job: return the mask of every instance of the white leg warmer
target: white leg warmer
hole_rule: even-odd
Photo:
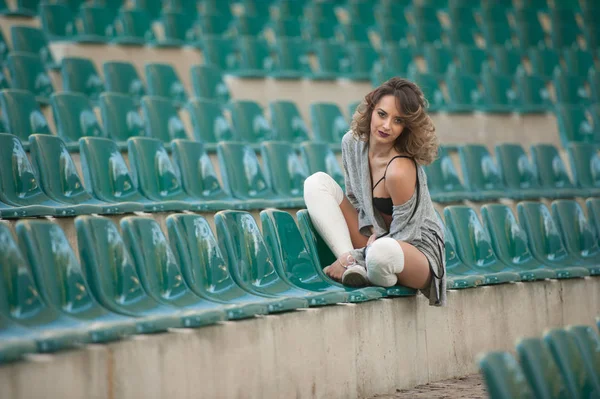
[[[402,272],[404,268],[404,255],[401,245],[395,240],[388,237],[384,237],[377,240],[368,247],[366,256],[367,274],[369,281],[376,286],[389,287],[394,286],[397,282],[397,274]]]
[[[307,209],[315,228],[338,259],[344,253],[353,250],[353,246],[348,228],[340,206],[344,198],[344,194],[340,186],[336,183],[334,179],[324,172],[317,172],[306,179],[304,183],[304,198]]]

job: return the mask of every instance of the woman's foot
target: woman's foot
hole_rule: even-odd
[[[343,273],[341,281],[344,285],[357,288],[368,286],[370,284],[367,277],[367,273],[366,268],[360,265],[354,265],[352,266],[348,266],[345,272]]]

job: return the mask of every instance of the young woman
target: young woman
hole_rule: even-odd
[[[330,176],[322,172],[311,175],[304,183],[304,197],[307,208],[315,227],[338,259],[323,270],[331,277],[346,285],[358,287],[369,285],[388,287],[398,284],[419,289],[428,297],[432,305],[444,306],[446,299],[446,285],[443,230],[438,220],[428,191],[426,177],[422,166],[431,163],[437,155],[438,143],[433,123],[425,111],[427,102],[418,86],[406,79],[392,78],[365,96],[354,114],[350,131],[342,138],[342,158],[345,175],[346,195]]]

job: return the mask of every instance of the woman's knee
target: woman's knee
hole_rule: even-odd
[[[389,237],[385,237],[377,240],[368,247],[366,257],[367,275],[370,282],[375,285],[386,287],[394,286],[397,282],[397,274],[401,273],[404,269],[405,258],[403,249],[397,241]]]
[[[333,196],[338,204],[339,204],[343,201],[344,195],[343,191],[337,182],[330,176],[326,173],[322,172],[316,172],[305,179],[304,184],[304,198],[325,193],[327,193]]]

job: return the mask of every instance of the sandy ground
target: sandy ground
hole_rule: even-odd
[[[369,399],[441,399],[460,398],[479,399],[488,398],[483,380],[479,374],[475,374],[459,378],[446,380],[423,385],[407,390],[398,390],[395,394],[389,395],[377,395]]]

